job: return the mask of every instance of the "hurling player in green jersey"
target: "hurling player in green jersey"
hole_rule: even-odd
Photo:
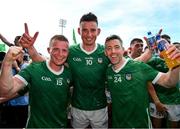
[[[141,62],[134,61],[130,59],[123,58],[124,49],[123,51],[122,41],[119,36],[115,35],[110,35],[112,36],[107,37],[105,43],[105,52],[107,56],[111,62],[112,66],[109,67],[106,72],[107,84],[111,94],[112,100],[112,127],[115,128],[151,128],[151,121],[150,121],[148,108],[149,104],[149,100],[147,86],[147,81],[151,81],[167,87],[171,87],[175,85],[178,80],[178,76],[180,67],[178,67],[167,73],[162,73],[155,70],[146,64]],[[172,54],[169,54],[170,58],[180,58],[180,52],[174,47],[176,46],[171,45],[167,52]]]
[[[96,39],[100,33],[100,28],[98,28],[98,19],[92,12],[85,14],[81,17],[79,24],[78,32],[82,39],[82,43],[76,45],[70,46],[70,53],[68,59],[68,63],[72,71],[73,79],[73,85],[74,87],[72,101],[72,126],[75,128],[86,128],[89,124],[93,128],[108,128],[108,123],[107,102],[105,92],[105,72],[109,63],[107,58],[104,53],[104,46],[96,43]]]
[[[156,84],[154,87],[157,93],[158,97],[158,101],[156,102],[151,102],[150,105],[150,114],[152,117],[152,121],[154,129],[155,128],[162,128],[164,123],[163,120],[165,119],[167,123],[164,125],[170,128],[177,128],[178,126],[178,122],[180,119],[180,94],[178,84],[180,83],[177,83],[176,87],[168,88],[163,87]],[[168,68],[164,60],[157,55],[155,56],[154,56],[146,63],[148,64],[153,68],[159,71],[163,72],[167,72],[168,70]],[[167,110],[163,110],[159,109],[159,105],[161,102],[166,109]],[[176,48],[180,50],[177,45],[177,44],[172,43],[176,46]],[[169,39],[168,41],[170,41]]]
[[[4,59],[2,66],[2,72],[0,76],[0,90],[1,96],[10,96],[29,84],[30,84],[29,90],[30,110],[29,118],[27,122],[27,128],[67,128],[67,109],[69,97],[69,93],[70,83],[72,79],[70,69],[64,65],[67,58],[69,52],[68,47],[69,49],[69,44],[67,38],[62,35],[56,35],[51,38],[48,49],[47,49],[50,56],[49,60],[42,62],[36,62],[31,64],[26,68],[16,75],[12,76],[11,72],[13,61],[17,59],[23,52],[22,47],[12,46],[9,50]],[[38,34],[37,32],[34,37],[29,36],[27,25],[26,26],[25,32],[22,37],[20,42],[34,42]]]
[[[73,82],[73,87],[72,108],[71,112],[72,118],[72,124],[73,128],[86,128],[89,124],[93,128],[108,128],[108,120],[107,101],[105,93],[105,72],[109,63],[108,59],[104,53],[104,46],[95,42],[97,38],[100,33],[100,29],[98,26],[98,20],[96,16],[92,12],[85,14],[81,17],[79,24],[78,32],[82,39],[82,43],[71,46],[69,52],[69,56],[67,61],[72,72]],[[43,57],[39,55],[33,46],[33,42],[30,44],[26,42],[21,45],[28,49],[28,51],[33,61],[44,61]]]

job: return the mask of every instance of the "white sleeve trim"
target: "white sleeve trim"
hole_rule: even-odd
[[[21,76],[17,74],[14,76],[19,79],[27,86],[28,84],[28,82]]]
[[[163,73],[161,72],[159,72],[152,82],[154,84],[157,82]]]

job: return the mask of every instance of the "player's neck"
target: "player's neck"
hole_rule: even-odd
[[[49,62],[49,65],[52,70],[56,72],[59,72],[62,68],[63,65],[57,65],[51,62]]]
[[[82,44],[82,48],[86,51],[90,52],[94,50],[96,48],[96,44],[87,44],[89,45],[85,44]]]
[[[121,61],[117,64],[113,65],[113,69],[115,70],[119,69],[124,66],[125,62],[126,64],[126,59],[123,57]]]
[[[132,59],[136,59],[135,58],[139,57],[139,56],[135,54],[131,54],[128,56]]]

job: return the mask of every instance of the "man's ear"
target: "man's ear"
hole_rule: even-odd
[[[50,55],[50,48],[48,46],[47,50]]]
[[[80,28],[78,28],[78,34],[81,35]]]
[[[101,31],[100,27],[99,29],[98,27],[98,34],[96,35],[99,35]]]
[[[106,57],[107,55],[107,53],[104,49],[104,53]]]
[[[128,52],[128,54],[130,54],[132,49],[130,46],[127,50]]]

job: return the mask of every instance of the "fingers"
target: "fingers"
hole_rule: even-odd
[[[36,40],[39,33],[40,32],[36,32],[32,38],[29,34],[29,30],[26,22],[25,24],[24,22],[25,32],[22,36],[19,42],[20,42],[21,46],[25,48],[30,48],[32,45],[33,47],[33,45]]]
[[[168,58],[175,59],[179,59],[180,61],[180,50],[177,49],[174,45],[170,45],[168,48],[167,52],[166,53],[168,54]]]
[[[12,46],[11,46],[8,51],[5,57],[5,61],[7,62],[11,62],[12,63],[13,62],[24,54],[23,48],[22,47]]]
[[[148,43],[148,38],[147,37],[143,37],[146,42],[146,44],[148,47],[149,48],[150,48],[149,41]]]
[[[17,57],[18,55],[18,57],[24,53],[23,48],[21,47],[14,46],[10,48],[10,53],[11,53],[13,57]]]
[[[39,33],[40,32],[36,32],[33,37],[34,42],[35,41]]]
[[[29,35],[29,32],[27,23],[24,23],[25,31],[25,33]]]
[[[162,28],[161,28],[158,33],[160,36],[163,30]]]

